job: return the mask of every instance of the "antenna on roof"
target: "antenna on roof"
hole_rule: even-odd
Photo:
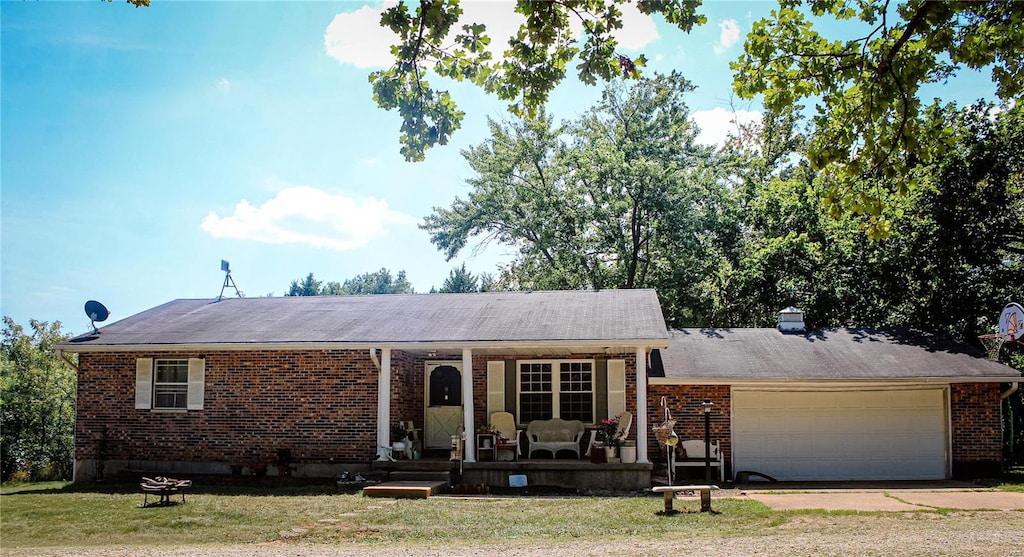
[[[110,314],[107,308],[100,302],[94,300],[90,300],[86,302],[84,307],[86,315],[90,318],[94,334],[99,334],[98,328],[94,325],[97,321],[101,322],[106,320]]]
[[[229,262],[226,260],[221,260],[221,270],[225,272],[225,276],[221,292],[217,299],[218,302],[223,300],[224,290],[229,286],[235,289],[238,298],[244,298],[244,293],[238,289],[231,275],[230,266]]]

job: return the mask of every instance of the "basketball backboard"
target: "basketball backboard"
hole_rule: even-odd
[[[1024,307],[1016,303],[1009,303],[1003,310],[1000,316],[998,325],[1000,334],[1006,336],[1008,341],[1024,341],[1021,336],[1024,336]]]

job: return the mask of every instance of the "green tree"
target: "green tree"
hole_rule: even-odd
[[[23,327],[5,315],[0,346],[0,455],[3,481],[9,480],[16,471],[26,474],[28,479],[35,480],[70,479],[72,475],[74,415],[76,388],[75,370],[55,355],[54,345],[67,339],[59,322],[52,323],[30,320],[31,333],[26,333]]]
[[[322,294],[321,288],[322,282],[315,279],[314,275],[311,271],[304,279],[297,279],[293,281],[285,295],[288,296],[316,296]]]
[[[714,150],[694,144],[696,133],[683,97],[693,87],[678,74],[641,79],[630,87],[616,82],[607,86],[601,101],[577,121],[557,126],[546,116],[502,125],[491,122],[491,138],[462,152],[476,174],[467,181],[472,188],[467,200],[456,199],[450,208],[435,208],[422,225],[435,245],[452,259],[473,236],[514,246],[520,251],[515,261],[503,270],[500,282],[514,289],[633,288],[656,287],[671,307],[686,306],[693,320],[705,319],[706,309],[692,309],[706,296],[696,290],[701,274],[718,272],[717,247],[739,241],[738,207],[722,176]],[[687,315],[673,308],[672,315]]]
[[[392,276],[391,272],[385,267],[378,271],[366,273],[347,279],[343,283],[331,282],[326,283],[321,291],[321,295],[350,295],[373,294],[409,294],[415,292],[408,280],[404,270],[398,272],[396,276]]]
[[[871,241],[862,234],[863,223],[847,214],[835,219],[823,202],[820,182],[832,177],[812,170],[806,162],[750,186],[744,221],[748,234],[737,294],[738,314],[746,316],[740,325],[770,326],[777,309],[794,303],[806,309],[810,326],[869,325],[909,325],[931,331],[946,333],[970,342],[986,331],[1005,303],[1024,295],[1020,280],[1024,255],[1024,166],[1014,154],[1024,147],[1024,122],[1020,108],[997,110],[987,103],[965,108],[930,106],[924,120],[950,126],[949,148],[931,164],[920,164],[913,170],[920,178],[920,186],[906,196],[890,192],[882,199],[895,219],[891,235],[883,241]]]
[[[744,44],[745,53],[732,66],[735,72],[734,88],[741,97],[750,98],[762,93],[768,110],[782,111],[807,98],[818,101],[813,135],[806,153],[813,167],[838,177],[829,181],[823,200],[840,212],[869,216],[865,229],[872,239],[889,235],[892,221],[884,217],[886,190],[904,194],[916,183],[912,168],[938,160],[953,140],[950,127],[927,118],[920,94],[922,85],[946,82],[963,69],[990,69],[999,97],[1005,101],[1020,100],[1024,63],[1024,3],[993,0],[974,2],[941,2],[910,0],[897,3],[879,0],[780,0],[771,17],[755,22]],[[863,33],[858,38],[839,40],[822,36],[810,16],[844,22],[844,31],[860,23]]]
[[[393,67],[370,74],[374,99],[381,108],[398,111],[402,119],[401,132],[402,153],[408,161],[422,160],[426,149],[438,144],[444,145],[459,127],[464,116],[447,91],[435,90],[427,80],[428,72],[458,81],[466,80],[511,103],[510,110],[515,116],[533,116],[539,113],[555,86],[565,78],[570,64],[577,60],[576,71],[580,81],[590,84],[619,77],[637,78],[646,60],[643,56],[632,58],[618,52],[614,32],[622,27],[621,0],[566,0],[547,2],[517,0],[515,10],[527,19],[514,37],[508,38],[508,46],[500,60],[494,60],[486,48],[492,39],[482,23],[459,21],[462,14],[459,0],[400,1],[382,14],[381,25],[396,33],[399,42],[391,48],[396,60]],[[695,12],[701,0],[641,0],[635,4],[645,14],[660,14],[668,21],[686,32],[706,19]],[[573,19],[582,22],[583,38],[578,42],[569,27]]]
[[[450,273],[439,290],[442,293],[469,293],[481,291],[479,287],[479,278],[474,275],[465,268],[464,262],[461,267],[452,269]]]

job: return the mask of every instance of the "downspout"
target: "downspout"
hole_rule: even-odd
[[[373,363],[379,372],[381,371],[381,364],[377,356],[375,348],[371,348],[369,351],[370,358]]]
[[[1009,450],[1011,455],[1013,455],[1015,450],[1015,444],[1016,434],[1014,430],[1013,404],[1008,402],[1007,407],[1009,414],[1009,420],[1007,421],[1009,424]],[[1001,401],[1007,399],[1017,391],[1020,383],[1015,381],[1010,383],[1010,387],[1000,395]],[[1002,406],[1000,403],[1000,411],[1002,411]]]
[[[76,371],[76,373],[80,372],[78,365],[70,360],[62,350],[58,349],[56,351],[58,357],[66,363]]]
[[[1012,395],[1018,390],[1019,386],[1019,382],[1011,382],[1009,388],[1004,392],[1000,396],[1001,400],[1005,400]]]

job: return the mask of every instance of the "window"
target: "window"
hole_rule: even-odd
[[[593,362],[584,360],[572,360],[568,361],[535,361],[519,362],[519,414],[521,423],[555,417],[567,420],[578,420],[589,423],[593,422],[594,399],[593,394]]]
[[[154,392],[154,408],[187,408],[188,390],[188,360],[156,360],[155,365]]]
[[[205,360],[201,358],[184,358],[168,359],[136,358],[135,408],[142,410],[200,410],[204,409],[205,387]]]

